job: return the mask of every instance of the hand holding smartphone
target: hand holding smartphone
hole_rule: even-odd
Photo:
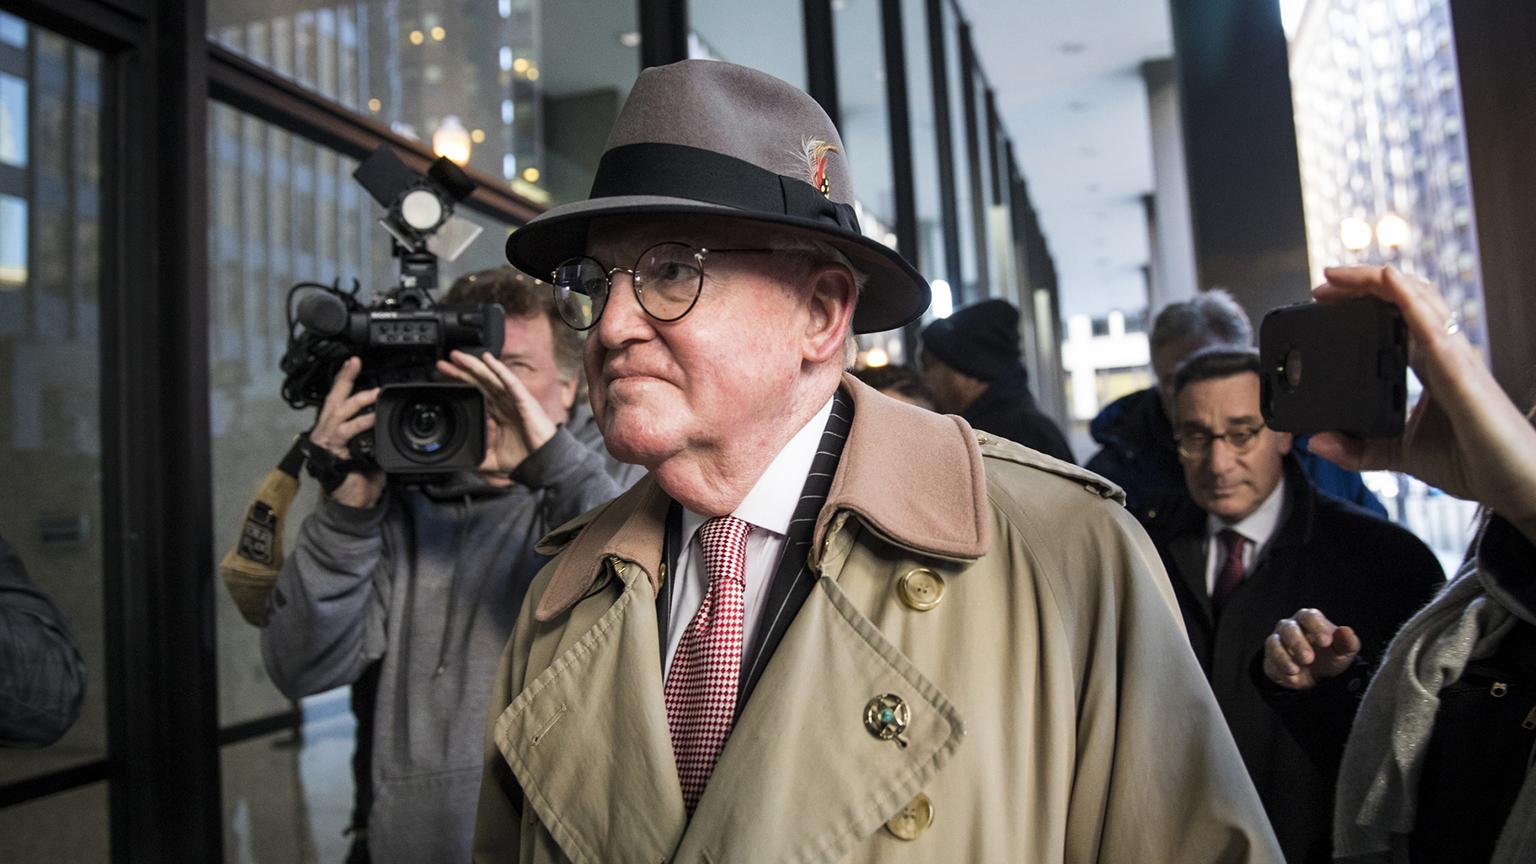
[[[1405,427],[1408,332],[1398,307],[1374,298],[1361,298],[1342,303],[1327,304],[1310,302],[1281,307],[1266,314],[1260,326],[1260,357],[1264,372],[1261,382],[1261,408],[1268,427],[1301,435],[1334,430],[1362,438],[1399,436]]]

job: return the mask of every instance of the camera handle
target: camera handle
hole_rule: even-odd
[[[367,465],[359,459],[353,458],[342,459],[327,449],[314,444],[307,431],[300,434],[298,445],[304,456],[308,473],[318,481],[327,496],[333,494],[351,473],[366,470]]]

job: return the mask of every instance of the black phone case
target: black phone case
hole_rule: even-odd
[[[1407,330],[1396,306],[1371,298],[1337,304],[1304,303],[1281,307],[1266,314],[1260,327],[1261,383],[1261,408],[1267,424],[1275,430],[1302,434],[1336,430],[1364,438],[1400,436],[1404,426],[1406,396]]]

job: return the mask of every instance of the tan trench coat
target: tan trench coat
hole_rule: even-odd
[[[1125,862],[1279,862],[1280,856],[1254,789],[1188,645],[1159,557],[1106,480],[1017,445],[973,432],[963,421],[910,408],[845,377],[856,404],[852,429],[816,533],[809,564],[821,576],[775,653],[739,719],[692,820],[686,819],[663,702],[655,600],[667,498],[649,476],[618,500],[549,536],[550,548],[566,548],[534,581],[495,680],[475,844],[476,862]],[[895,694],[911,709],[904,746],[872,736],[863,718],[869,700]],[[900,597],[899,581],[914,568],[930,568],[944,580],[938,606],[922,612]],[[931,803],[932,821],[912,839],[900,839],[886,824],[922,795]],[[909,837],[921,819],[896,826]]]

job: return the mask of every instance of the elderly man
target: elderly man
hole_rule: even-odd
[[[474,851],[480,862],[1029,861],[1278,861],[1271,831],[1182,633],[1155,554],[1108,484],[1081,470],[880,395],[841,372],[849,331],[884,331],[914,319],[929,301],[925,282],[900,256],[858,234],[847,165],[827,115],[804,93],[759,72],[716,61],[689,61],[641,73],[616,124],[588,201],[551,210],[508,238],[509,258],[522,269],[553,276],[570,324],[591,330],[585,351],[593,408],[609,450],[652,471],[623,497],[547,536],[542,548],[559,554],[534,581],[495,680]]]
[[[1212,288],[1186,301],[1169,304],[1156,316],[1149,338],[1154,387],[1124,396],[1104,408],[1090,424],[1090,434],[1103,448],[1086,463],[1089,469],[1118,484],[1126,492],[1127,506],[1141,518],[1150,503],[1183,493],[1184,481],[1172,435],[1172,394],[1175,372],[1183,361],[1196,352],[1218,346],[1245,348],[1252,343],[1252,329],[1246,314],[1227,291]],[[1298,439],[1292,451],[1306,473],[1319,489],[1385,516],[1386,511],[1357,474],[1307,453],[1304,440]]]
[[[1260,366],[1257,352],[1216,347],[1196,354],[1179,367],[1174,380],[1174,429],[1188,494],[1147,509],[1147,528],[1164,560],[1193,645],[1267,809],[1289,863],[1331,862],[1331,803],[1339,760],[1363,684],[1394,633],[1443,584],[1443,573],[1434,555],[1411,533],[1317,490],[1291,454],[1291,435],[1267,429],[1260,411]],[[1260,649],[1277,621],[1295,616],[1281,631],[1288,635],[1321,626],[1319,608],[1355,626],[1331,633],[1324,661],[1314,671],[1333,680],[1316,690],[1291,692],[1272,686],[1261,672]]]

